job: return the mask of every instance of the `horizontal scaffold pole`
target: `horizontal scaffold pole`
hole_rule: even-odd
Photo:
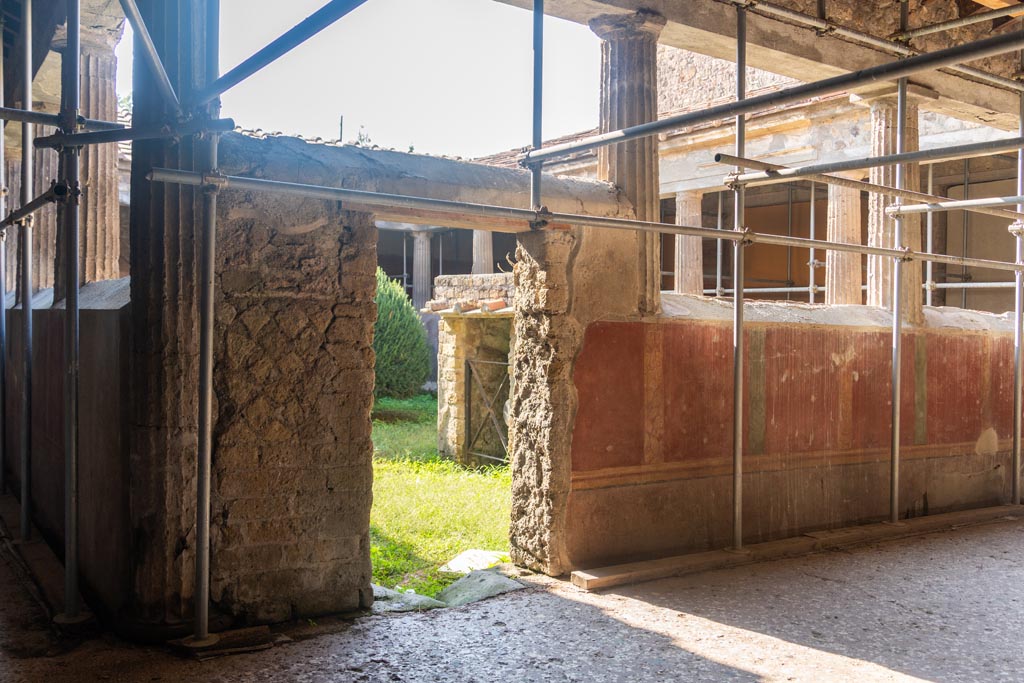
[[[549,224],[570,225],[665,234],[690,235],[710,239],[718,239],[803,248],[812,248],[891,257],[906,260],[917,260],[1024,273],[1024,264],[921,252],[908,249],[895,249],[752,232],[747,229],[738,231],[675,225],[654,222],[563,213],[408,196],[215,174],[207,175],[195,172],[155,167],[147,176],[151,181],[261,192],[268,192],[334,201],[345,201],[369,208],[402,208],[415,210],[440,211],[470,215],[526,221],[540,229]]]
[[[804,175],[802,179],[850,188],[916,202],[949,202],[949,198],[855,180],[838,176],[819,174]],[[738,157],[727,154],[721,153],[715,155],[715,162],[725,164],[770,171],[782,171],[785,167],[757,160]],[[982,206],[972,206],[966,210],[998,217],[1012,222],[1018,220],[1024,219],[1024,215],[1013,211]]]
[[[886,208],[886,213],[891,216],[896,217],[914,214],[960,210],[971,211],[977,211],[981,209],[1000,206],[1017,206],[1024,202],[1024,196],[1010,196],[1008,197],[984,198],[961,200],[948,200],[910,205],[892,206]]]
[[[68,195],[68,186],[63,183],[54,183],[50,188],[37,197],[18,209],[12,212],[6,217],[0,220],[0,229],[4,229],[24,219],[50,203],[60,201]]]
[[[771,170],[729,175],[729,184],[753,186],[760,186],[784,183],[814,175],[834,173],[894,165],[898,163],[912,163],[945,161],[1020,150],[1024,145],[1024,137],[1015,137],[1002,140],[988,141],[902,153],[802,166],[781,167],[777,170]]]
[[[75,147],[93,144],[114,143],[126,141],[179,137],[207,133],[222,133],[234,130],[235,124],[232,119],[221,119],[211,120],[195,119],[180,124],[141,126],[116,130],[68,134],[57,134],[37,138],[33,141],[34,147],[59,149],[63,147]]]
[[[28,111],[18,108],[0,107],[0,120],[7,121],[24,122],[41,125],[60,127],[62,123],[58,115],[35,111]],[[122,123],[89,119],[80,116],[77,124],[87,130],[117,130],[126,128]]]
[[[880,81],[889,81],[964,61],[979,59],[1017,50],[1024,46],[1024,34],[1014,32],[896,61],[742,100],[601,134],[586,137],[579,140],[527,152],[524,158],[524,165],[542,163],[576,153],[638,138],[738,116],[756,113],[766,109],[848,90],[852,88]]]

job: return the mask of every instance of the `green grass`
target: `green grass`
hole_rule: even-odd
[[[437,568],[462,551],[473,548],[507,551],[511,483],[508,467],[500,467],[472,470],[439,458],[436,448],[436,399],[430,396],[419,396],[408,400],[380,399],[374,408],[374,500],[371,516],[371,554],[374,582],[389,587],[411,588],[420,594],[433,597],[458,576],[440,573]]]

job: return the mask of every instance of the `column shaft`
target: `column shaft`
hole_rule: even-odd
[[[703,294],[703,258],[702,237],[677,235],[675,239],[674,283],[674,292],[699,295]],[[676,224],[681,226],[702,227],[702,192],[689,191],[676,194]]]
[[[493,241],[493,235],[490,231],[473,230],[473,251],[472,274],[489,274],[494,272]]]
[[[120,211],[118,193],[117,145],[88,145],[82,149],[80,162],[82,193],[80,211],[80,283],[119,278],[120,274]],[[116,74],[116,58],[106,34],[89,39],[83,34],[81,65],[81,114],[89,118],[108,120],[117,120]],[[63,225],[59,224],[54,283],[55,302],[64,299],[65,255],[63,251]]]
[[[853,253],[828,250],[826,254],[826,284],[825,300],[827,304],[861,304],[863,300],[862,293],[862,280],[861,255]],[[861,194],[859,190],[836,186],[829,186],[828,191],[827,220],[827,240],[852,244],[861,244]]]
[[[414,231],[413,268],[412,276],[413,284],[413,304],[417,311],[423,308],[430,297],[432,289],[431,264],[431,233],[423,231]]]
[[[657,39],[666,21],[660,15],[642,11],[632,15],[609,15],[597,17],[590,21],[590,27],[602,40],[602,68],[600,130],[606,132],[652,121],[657,118]],[[621,188],[634,207],[637,220],[660,221],[658,142],[657,136],[648,136],[601,148],[598,153],[599,177]],[[636,306],[640,313],[652,313],[658,310],[661,275],[660,240],[657,234],[636,233],[627,248],[633,252],[628,258],[634,261],[632,268],[636,282]]]
[[[895,97],[883,97],[871,102],[871,156],[892,154],[896,152],[897,120],[897,103]],[[868,245],[891,248],[901,246],[895,244],[895,221],[885,214],[885,208],[893,204],[893,199],[876,194],[869,194]],[[893,259],[889,257],[868,256],[868,304],[892,309],[892,285]],[[903,265],[904,283],[903,319],[909,324],[918,324],[923,320],[922,297],[922,270],[920,261],[911,261]],[[907,103],[907,112],[905,152],[917,151],[919,142],[918,105],[912,100]],[[921,249],[921,225],[920,216],[907,216],[903,222],[903,245],[916,250]],[[870,182],[895,187],[896,175],[895,166],[870,169]],[[916,163],[906,166],[905,185],[906,189],[920,189],[920,168]]]

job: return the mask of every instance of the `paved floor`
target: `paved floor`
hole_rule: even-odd
[[[7,681],[445,681],[515,682],[524,681],[1011,681],[1024,679],[1024,650],[1019,643],[1024,627],[1024,521],[1008,521],[862,548],[648,583],[599,594],[585,594],[556,581],[466,607],[411,615],[369,617],[350,622],[330,621],[287,631],[295,641],[264,652],[200,662],[180,660],[160,649],[134,647],[110,638],[88,641],[64,653],[33,603],[25,597],[10,564],[0,562],[0,680]]]

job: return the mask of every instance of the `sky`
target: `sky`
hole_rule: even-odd
[[[354,140],[361,132],[380,147],[470,158],[529,145],[531,137],[532,85],[532,13],[491,0],[369,0],[365,4],[222,96],[224,115],[244,127],[329,139],[339,138],[339,119],[343,116],[342,140]],[[600,42],[587,27],[549,17],[545,19],[544,135],[546,139],[594,128],[598,120]],[[225,72],[324,4],[326,0],[222,0],[220,71]],[[118,94],[123,97],[131,91],[131,44],[129,30],[119,48]]]

